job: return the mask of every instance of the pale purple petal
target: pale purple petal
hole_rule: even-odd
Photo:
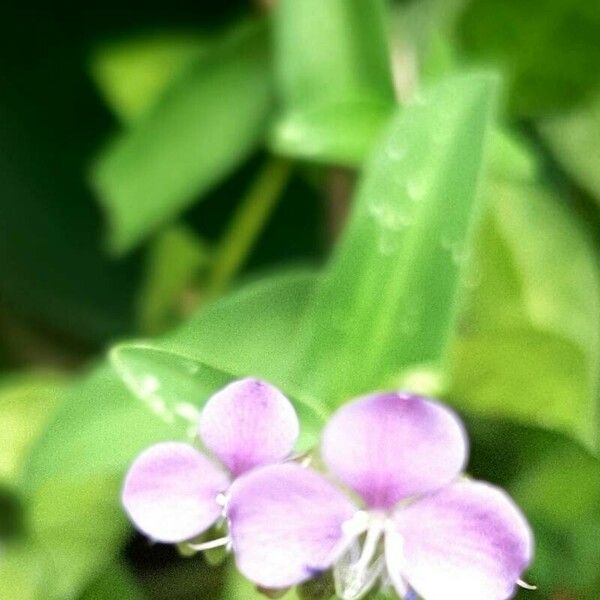
[[[122,502],[131,520],[139,530],[154,540],[169,543],[179,542],[192,538],[206,530],[218,519],[222,510],[216,500],[219,493],[226,491],[229,485],[229,476],[189,444],[173,442],[165,442],[153,446],[144,451],[133,463],[126,477],[122,495]]]
[[[463,600],[505,600],[513,596],[516,584],[532,557],[532,534],[525,518],[507,494],[494,486],[480,482],[461,480],[396,512],[391,540],[399,535],[401,552],[395,543],[387,548],[388,568],[404,577],[420,596],[428,600],[447,600],[454,597]]]
[[[333,416],[324,432],[321,446],[323,459],[333,474],[360,495],[370,508],[390,509],[404,498],[438,489],[455,478],[464,466],[467,455],[467,440],[461,421],[451,410],[434,401],[404,393],[373,394],[359,399],[343,407]]]
[[[236,476],[258,466],[282,461],[289,455],[293,448],[299,433],[298,419],[294,409],[289,400],[274,387],[265,382],[248,378],[230,384],[210,398],[202,413],[200,424],[200,435],[204,443],[223,463]]]
[[[336,550],[342,539],[342,525],[355,514],[357,509],[344,494],[318,473],[293,463],[268,466],[254,471],[236,480],[231,489],[228,510],[233,548],[238,568],[249,579],[262,587],[277,589],[295,585],[330,567],[335,559]]]

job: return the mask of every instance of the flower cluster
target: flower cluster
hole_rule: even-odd
[[[377,583],[390,583],[404,600],[418,595],[426,600],[505,600],[512,597],[532,556],[532,535],[526,520],[507,494],[493,486],[462,475],[469,449],[463,425],[453,412],[436,401],[405,393],[383,393],[360,398],[342,407],[329,421],[322,435],[320,454],[329,474],[325,475],[292,459],[292,453],[300,426],[291,403],[275,387],[252,378],[234,382],[213,396],[204,408],[199,425],[200,439],[220,464],[186,443],[160,443],[143,452],[131,466],[123,488],[123,504],[135,526],[155,541],[174,543],[192,540],[222,520],[228,525],[228,536],[192,547],[203,550],[224,543],[233,551],[238,570],[262,588],[281,589],[296,585],[333,568],[337,594],[344,600],[359,600]]]

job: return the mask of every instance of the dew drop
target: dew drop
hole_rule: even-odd
[[[141,396],[145,398],[151,396],[157,392],[160,386],[158,378],[153,375],[146,375],[141,379],[139,387],[139,392]]]
[[[195,425],[198,423],[200,416],[200,411],[193,405],[189,403],[185,402],[179,402],[175,407],[174,412],[179,416],[186,420]]]
[[[406,147],[400,146],[395,145],[397,144],[390,144],[387,148],[387,153],[388,157],[394,161],[400,161],[404,159],[407,155],[407,151]]]
[[[427,190],[427,183],[424,177],[419,175],[414,175],[409,177],[406,185],[407,194],[410,200],[414,202],[420,202],[425,197]]]
[[[399,241],[399,236],[397,232],[393,230],[383,230],[380,234],[378,238],[378,249],[381,254],[388,256],[394,253],[398,249]]]

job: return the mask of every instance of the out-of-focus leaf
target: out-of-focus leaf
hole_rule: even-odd
[[[106,113],[81,65],[81,37],[72,35],[72,19],[32,19],[22,10],[4,14],[5,34],[2,38],[4,60],[2,66],[3,91],[0,97],[0,194],[3,200],[0,204],[0,285],[5,325],[12,313],[16,322],[30,320],[39,326],[36,333],[57,332],[84,343],[84,350],[91,344],[102,344],[133,329],[133,302],[140,270],[137,257],[117,262],[108,260],[102,248],[100,236],[101,220],[84,176],[90,154],[108,125]],[[1,331],[6,343],[16,346],[20,340],[17,334]],[[26,47],[22,42],[25,38],[30,39]]]
[[[587,94],[592,93],[600,80],[600,45],[597,40],[600,29],[600,12],[595,0],[530,0],[526,2],[519,0],[477,0],[468,3],[462,19],[457,28],[465,48],[471,56],[490,61],[503,69],[509,81],[513,107],[522,115],[542,115],[580,101]]]
[[[48,428],[36,443],[26,464],[22,483],[27,490],[35,490],[45,481],[58,477],[75,481],[84,481],[88,478],[123,473],[127,465],[143,448],[157,441],[173,438],[174,433],[166,423],[150,416],[140,403],[136,403],[127,389],[109,366],[101,364],[69,387],[67,393]]]
[[[115,252],[126,252],[163,224],[168,222],[191,203],[202,195],[245,158],[256,146],[264,132],[271,107],[272,90],[265,22],[248,24],[241,30],[236,31],[184,70],[168,88],[151,111],[107,148],[93,166],[93,184],[105,209],[110,225],[109,246]]]
[[[52,597],[48,592],[47,584],[54,572],[50,557],[44,555],[40,549],[31,543],[23,542],[0,549],[0,589],[5,598],[13,600],[41,600]]]
[[[44,554],[51,557],[55,570],[55,577],[48,584],[56,600],[67,600],[77,597],[97,575],[116,559],[129,528],[119,501],[121,482],[121,477],[109,477],[95,476],[81,482],[58,476],[42,484],[31,498],[30,517],[31,535]],[[128,422],[127,429],[133,426]],[[104,451],[110,451],[110,445]]]
[[[184,294],[209,262],[209,249],[191,230],[179,224],[159,233],[149,248],[144,285],[139,293],[138,308],[139,329],[145,334],[153,334],[160,333],[176,323],[183,312]]]
[[[535,538],[535,559],[526,579],[538,585],[538,593],[544,598],[555,599],[563,593],[570,598],[596,598],[600,590],[600,579],[598,571],[598,541],[600,533],[600,465],[597,459],[564,435],[534,427],[487,419],[468,419],[472,441],[472,461],[470,470],[475,476],[492,481],[505,487],[525,512],[532,525]]]
[[[206,50],[207,42],[198,34],[178,32],[170,32],[141,36],[104,44],[95,50],[91,58],[90,71],[97,85],[109,105],[123,122],[128,124],[146,113],[161,94],[177,76]]]
[[[59,375],[24,373],[3,378],[0,384],[0,412],[2,423],[0,430],[0,482],[13,482],[19,477],[27,452],[56,408],[64,383]]]
[[[347,164],[357,164],[361,162],[379,130],[393,110],[394,98],[387,44],[384,3],[379,0],[367,3],[361,0],[332,0],[325,2],[318,0],[283,0],[278,2],[275,11],[275,41],[279,92],[284,106],[284,114],[274,129],[271,139],[274,149],[284,154],[320,161]]]
[[[444,354],[454,321],[455,301],[466,256],[470,249],[470,228],[480,209],[476,199],[476,188],[481,164],[484,138],[495,88],[493,79],[486,75],[474,74],[445,79],[420,100],[402,110],[379,141],[367,166],[350,222],[332,260],[307,316],[304,346],[299,356],[296,376],[303,390],[334,405],[354,395],[391,384],[408,366],[439,361]]]
[[[576,108],[564,114],[557,115],[542,121],[539,125],[539,129],[543,137],[549,145],[556,158],[566,170],[578,183],[584,189],[593,196],[600,206],[600,95],[596,95],[592,102]]]
[[[450,395],[460,407],[485,414],[502,415],[565,431],[594,447],[598,438],[598,394],[600,350],[600,280],[591,242],[577,221],[554,195],[536,185],[495,180],[487,184],[485,191],[490,200],[491,213],[481,229],[471,275],[473,284],[470,288],[450,367]]]
[[[294,351],[297,340],[299,327],[317,279],[315,273],[305,270],[295,270],[265,277],[242,286],[236,291],[209,304],[201,309],[174,332],[160,341],[160,346],[165,350],[193,356],[195,360],[236,375],[246,374],[263,378],[283,387],[289,386],[288,374],[295,359]]]
[[[158,440],[177,439],[172,429],[163,422],[151,417],[131,395],[109,367],[101,365],[76,381],[65,390],[59,407],[50,424],[34,445],[19,480],[27,514],[28,538],[43,555],[51,557],[55,574],[46,584],[49,591],[45,597],[60,600],[75,598],[116,558],[128,530],[119,498],[123,475],[128,465],[139,451]]]
[[[110,565],[106,572],[101,575],[93,584],[86,589],[84,593],[80,596],[80,600],[114,600],[115,598],[123,600],[141,600],[145,597],[134,578],[124,565],[119,563],[115,563]]]

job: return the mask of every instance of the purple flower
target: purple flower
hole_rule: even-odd
[[[457,416],[439,403],[416,396],[392,393],[365,397],[344,406],[333,417],[323,433],[321,455],[330,472],[362,500],[362,510],[322,475],[294,464],[272,465],[255,471],[235,481],[230,491],[228,510],[231,538],[238,568],[247,577],[265,588],[285,588],[299,583],[333,566],[338,595],[345,600],[361,599],[377,581],[390,581],[402,598],[413,598],[415,591],[426,600],[505,600],[511,596],[532,556],[532,535],[526,520],[506,493],[491,485],[461,477],[468,451],[465,431]]]
[[[138,529],[155,541],[173,543],[189,540],[206,531],[221,517],[229,488],[233,479],[256,468],[285,460],[292,450],[298,436],[299,426],[296,414],[289,400],[270,384],[253,379],[244,379],[230,384],[210,398],[201,415],[199,433],[204,444],[222,464],[217,464],[189,444],[176,442],[159,443],[147,449],[134,461],[126,477],[122,494],[122,502],[131,520]]]

